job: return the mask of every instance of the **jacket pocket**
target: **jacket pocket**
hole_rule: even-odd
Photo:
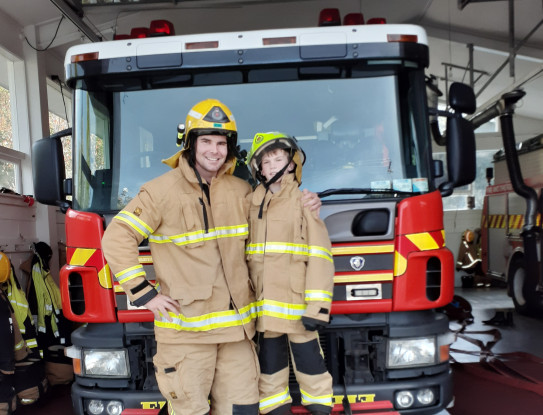
[[[290,274],[290,287],[293,292],[300,294],[305,294],[305,284],[306,280],[305,271],[305,264],[301,263],[291,265]]]
[[[213,287],[212,283],[207,285],[202,285],[189,287],[185,286],[175,285],[170,289],[170,296],[174,299],[179,301],[180,305],[185,306],[189,305],[198,300],[206,300],[210,298],[212,294]]]
[[[259,219],[255,217],[251,217],[249,229],[249,236],[247,240],[246,251],[246,259],[249,263],[252,262],[264,262],[264,252],[265,230],[265,224],[263,219]]]
[[[188,399],[187,394],[183,388],[183,385],[187,382],[183,382],[181,378],[181,369],[184,356],[181,357],[181,360],[175,363],[170,362],[166,362],[159,358],[156,354],[153,359],[156,370],[156,377],[160,390],[168,400],[178,401],[187,401]]]
[[[305,219],[300,211],[300,213],[295,222],[294,227],[294,243],[299,246],[300,250],[297,254],[293,255],[293,261],[298,262],[308,262],[309,253],[308,251],[309,249],[307,237],[307,224]]]
[[[179,235],[180,239],[181,245],[189,248],[193,248],[201,246],[204,244],[204,239],[205,229],[197,210],[198,208],[195,204],[195,202],[190,200],[182,200],[182,213],[184,225],[183,233]],[[210,210],[208,208],[208,214],[210,214]]]

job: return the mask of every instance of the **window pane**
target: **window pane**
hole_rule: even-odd
[[[3,187],[17,192],[17,179],[16,181],[17,173],[17,164],[3,160],[0,160],[0,188]]]
[[[65,163],[65,168],[66,178],[72,178],[72,136],[70,135],[62,138],[63,151]],[[66,120],[60,117],[53,113],[49,112],[49,131],[51,135],[66,129],[68,128],[68,124]]]
[[[445,211],[456,210],[465,210],[469,209],[467,202],[467,196],[473,196],[475,199],[475,209],[482,209],[485,192],[488,184],[486,178],[486,168],[492,166],[492,157],[496,150],[478,150],[476,153],[476,164],[477,168],[475,181],[472,184],[456,188],[451,196],[443,198],[443,206]],[[447,171],[446,161],[446,157],[445,153],[434,153],[432,157],[436,160],[442,160],[444,165],[444,170]],[[441,178],[436,181],[437,186],[446,180],[446,173],[445,177]]]
[[[10,97],[9,90],[0,85],[0,146],[11,148],[13,148],[12,128],[11,121],[11,114]],[[0,66],[4,66],[2,60],[0,60]],[[5,73],[7,70],[7,68],[3,68]]]

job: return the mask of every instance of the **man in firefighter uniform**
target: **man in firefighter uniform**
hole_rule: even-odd
[[[154,360],[160,391],[167,400],[169,413],[180,415],[203,415],[209,413],[209,395],[213,414],[258,414],[258,361],[252,340],[255,332],[254,322],[257,312],[244,254],[248,232],[247,215],[244,199],[251,189],[248,183],[232,175],[235,166],[237,133],[235,120],[229,109],[218,100],[208,99],[195,105],[188,114],[185,125],[179,125],[178,142],[184,149],[165,161],[173,169],[143,185],[138,195],[115,217],[107,228],[103,240],[104,253],[111,269],[134,305],[146,307],[154,313],[157,350]],[[146,237],[149,241],[158,284],[154,287],[146,278],[145,271],[138,261],[138,246]]]
[[[291,398],[288,387],[289,375],[288,350],[290,349],[294,372],[299,385],[302,404],[314,415],[322,415],[332,413],[332,379],[326,368],[322,351],[320,347],[317,329],[328,323],[332,297],[334,268],[330,242],[326,227],[315,212],[311,212],[300,203],[302,193],[299,189],[304,154],[294,138],[278,132],[256,133],[248,160],[251,169],[261,183],[248,198],[250,202],[250,236],[246,250],[251,278],[255,287],[259,308],[259,318],[257,322],[259,357],[261,372],[259,383],[261,413],[277,415],[290,414]]]

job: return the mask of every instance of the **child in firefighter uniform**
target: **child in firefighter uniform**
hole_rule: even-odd
[[[188,114],[185,125],[178,126],[178,143],[185,148],[164,162],[173,169],[143,185],[139,193],[112,221],[107,228],[102,241],[105,256],[112,271],[134,305],[146,307],[154,312],[157,349],[154,361],[159,389],[166,399],[169,414],[202,415],[210,413],[209,396],[213,415],[258,415],[258,359],[253,341],[257,309],[245,258],[245,246],[248,233],[247,212],[245,198],[252,190],[248,183],[232,175],[235,165],[237,129],[233,115],[225,105],[216,100],[208,99],[195,105]],[[148,237],[159,288],[148,281],[143,267],[138,260],[138,245]]]
[[[255,134],[248,160],[252,172],[261,183],[249,197],[250,236],[246,251],[251,279],[255,287],[259,308],[259,318],[257,322],[259,359],[261,370],[259,382],[260,400],[260,412],[264,414],[290,414],[291,398],[288,386],[289,374],[288,354],[290,349],[294,372],[300,388],[301,402],[313,414],[330,414],[332,407],[332,379],[326,368],[317,329],[328,323],[332,297],[334,268],[330,242],[326,228],[315,212],[308,211],[300,202],[302,193],[299,189],[302,166],[305,156],[294,138],[277,132]]]

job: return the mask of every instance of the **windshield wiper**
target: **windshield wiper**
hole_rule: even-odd
[[[318,193],[319,198],[323,198],[328,196],[342,194],[366,194],[364,195],[373,194],[401,195],[411,195],[421,193],[419,192],[412,192],[402,191],[391,189],[382,189],[360,188],[340,188],[338,189],[328,189]]]

